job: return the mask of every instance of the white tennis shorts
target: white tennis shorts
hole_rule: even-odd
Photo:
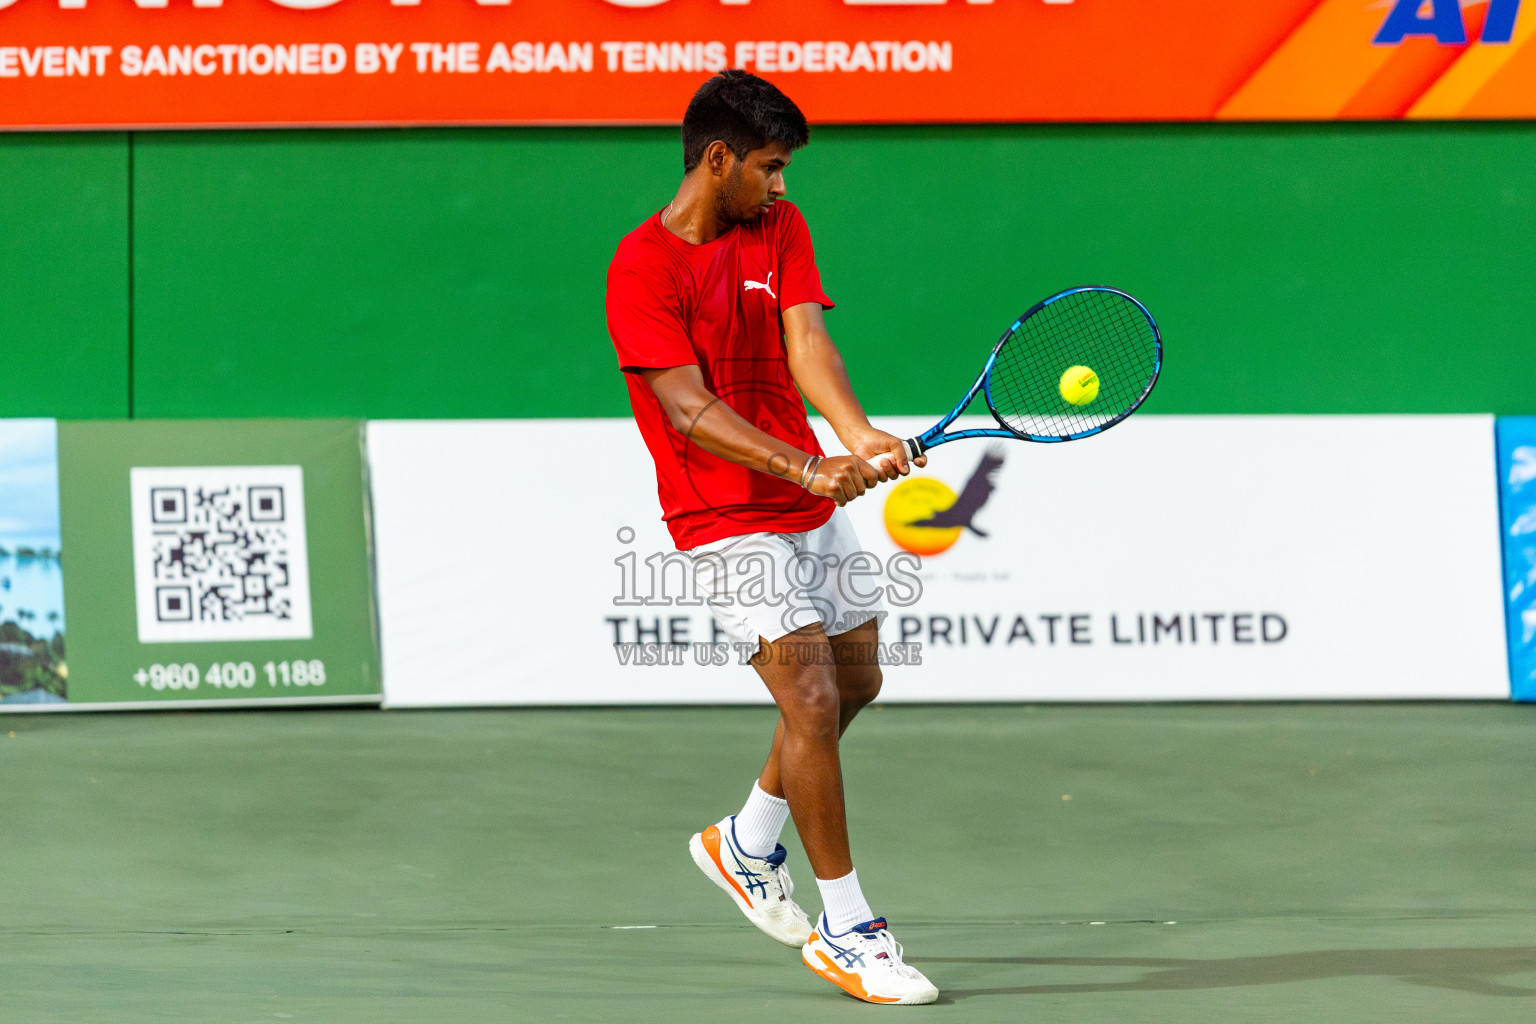
[[[861,549],[854,528],[839,508],[826,523],[817,529],[798,533],[761,532],[729,537],[689,549],[699,596],[706,600],[719,626],[737,642],[775,641],[798,629],[820,622],[828,636],[836,636],[874,619],[879,624],[887,614],[882,598],[885,571],[878,557]]]

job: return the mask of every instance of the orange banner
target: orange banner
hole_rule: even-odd
[[[697,84],[712,71],[738,65],[772,78],[818,122],[1136,121],[1142,120],[1529,117],[1536,113],[1536,13],[1522,12],[1519,0],[894,0],[0,0],[0,129],[293,125],[611,123],[676,123]]]

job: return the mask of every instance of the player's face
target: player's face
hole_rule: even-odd
[[[791,150],[784,143],[775,142],[752,151],[738,161],[727,149],[719,201],[719,215],[724,222],[733,224],[753,222],[771,205],[786,194],[784,172],[792,158]]]

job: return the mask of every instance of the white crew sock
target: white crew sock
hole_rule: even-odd
[[[780,834],[789,815],[789,809],[786,800],[769,795],[755,782],[743,809],[736,815],[734,826],[736,842],[743,852],[754,857],[766,857],[774,851]]]
[[[817,882],[823,901],[828,929],[833,936],[846,934],[857,925],[873,920],[875,916],[863,894],[855,870],[845,876],[831,881],[818,878]]]

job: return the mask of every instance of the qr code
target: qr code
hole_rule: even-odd
[[[138,636],[142,643],[244,640],[308,639],[312,634],[302,470],[299,466],[132,468],[130,482]]]

